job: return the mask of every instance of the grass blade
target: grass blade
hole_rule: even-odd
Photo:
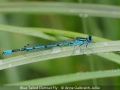
[[[73,82],[78,81],[87,80],[97,78],[103,78],[107,77],[120,76],[120,70],[119,69],[115,70],[109,70],[101,71],[87,72],[80,72],[72,74],[62,75],[50,77],[37,79],[25,81],[11,84],[7,84],[12,86],[17,85],[33,85],[31,86],[36,85],[48,85],[46,86],[51,85],[59,85],[60,84]]]
[[[16,2],[1,2],[0,5],[0,13],[20,13],[27,14],[25,13],[34,14],[56,14],[73,15],[86,16],[103,17],[111,17],[120,18],[120,7],[116,6],[103,5],[87,4],[71,3],[49,2],[18,2],[20,3]]]
[[[60,47],[53,48],[49,50],[40,51],[27,54],[24,57],[23,55],[10,58],[2,60],[0,66],[0,70],[13,67],[16,66],[22,65],[35,62],[41,61],[48,60],[56,58],[71,56],[73,53],[73,47],[69,46],[68,47],[64,47],[60,48]],[[101,57],[107,57],[109,60],[117,63],[120,64],[120,61],[119,56],[114,57],[114,53],[112,56],[108,55],[105,53],[100,54],[101,52],[105,52],[120,51],[120,41],[110,41],[112,42],[108,41],[110,42],[103,42],[95,43],[91,43],[87,49],[85,44],[81,47],[82,51],[80,50],[79,46],[76,46],[76,52],[75,50],[74,55],[82,55],[84,50],[84,54],[93,54],[93,52],[100,56],[100,55],[104,55]],[[107,43],[107,47],[106,45]]]

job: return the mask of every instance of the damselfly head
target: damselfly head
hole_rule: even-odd
[[[88,41],[91,42],[92,42],[92,36],[89,35],[87,38]]]

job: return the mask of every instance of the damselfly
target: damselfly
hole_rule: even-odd
[[[54,47],[58,47],[61,46],[59,47],[70,46],[74,46],[73,52],[74,54],[75,46],[78,45],[79,45],[80,49],[81,49],[80,45],[81,46],[85,44],[86,44],[86,49],[88,45],[88,44],[92,42],[92,36],[88,36],[87,38],[79,37],[77,37],[73,39],[60,42],[56,42],[47,44],[41,44],[33,46],[28,45],[22,48],[18,49],[10,50],[6,50],[2,52],[2,55],[9,54],[13,52],[26,51],[38,50],[39,49],[40,50],[45,49],[49,49]]]

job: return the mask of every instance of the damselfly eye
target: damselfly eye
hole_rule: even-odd
[[[88,38],[90,42],[92,40],[92,36],[90,36]]]

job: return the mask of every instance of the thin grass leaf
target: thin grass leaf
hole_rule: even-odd
[[[14,27],[3,25],[1,25],[0,28],[0,30],[5,31],[16,33],[27,35],[39,37],[44,39],[56,41],[57,39],[54,37],[44,33],[41,31],[34,30],[36,31],[33,30],[35,29],[29,30],[31,29],[27,30],[20,30],[23,28]]]
[[[10,32],[23,34],[32,36],[39,37],[47,39],[49,38],[53,40],[55,40],[55,38],[50,38],[52,37],[46,36],[47,35],[43,34],[43,31],[45,33],[54,34],[57,35],[55,34],[69,37],[74,37],[72,38],[79,37],[87,37],[88,35],[82,33],[78,33],[69,31],[61,30],[54,29],[44,28],[34,28],[20,27],[12,26],[4,25],[0,25],[0,29],[1,31],[5,31]],[[111,41],[108,39],[100,38],[100,37],[93,36],[94,42],[105,41]]]
[[[56,14],[73,15],[78,15],[82,17],[82,16],[86,17],[90,16],[99,17],[111,17],[120,18],[120,7],[116,6],[104,5],[86,4],[71,3],[49,2],[18,2],[20,3],[16,2],[1,2],[0,5],[0,13],[6,13],[6,14],[10,13],[14,14],[12,13],[20,13],[27,14],[25,13],[34,14]]]
[[[79,46],[76,46],[76,51],[75,49],[74,54],[73,53],[73,47],[70,46],[66,47],[56,47],[48,50],[40,51],[35,52],[27,54],[24,56],[22,55],[6,59],[2,60],[0,64],[0,70],[13,67],[16,66],[22,65],[26,64],[40,61],[49,60],[51,59],[64,57],[71,56],[72,54],[74,55],[90,54],[93,54],[93,52],[97,54],[95,55],[99,55],[101,52],[109,52],[116,51],[120,51],[120,41],[113,41],[109,42],[103,42],[95,43],[91,43],[87,49],[86,46],[87,45],[83,45],[80,50]],[[120,64],[120,61],[119,56],[116,56],[115,58],[109,55],[109,56],[105,53],[104,53],[105,55],[104,56],[108,58],[108,60],[113,61],[111,62],[115,62],[119,64]],[[101,54],[103,55],[103,53]]]
[[[87,80],[97,78],[103,78],[107,77],[120,76],[120,70],[118,69],[116,70],[109,70],[101,71],[87,72],[80,72],[72,74],[62,75],[49,77],[37,79],[25,81],[11,84],[9,84],[6,86],[11,85],[9,86],[24,85],[33,85],[31,86],[36,85],[47,85],[45,86],[53,85],[57,85],[67,83],[78,81]]]

